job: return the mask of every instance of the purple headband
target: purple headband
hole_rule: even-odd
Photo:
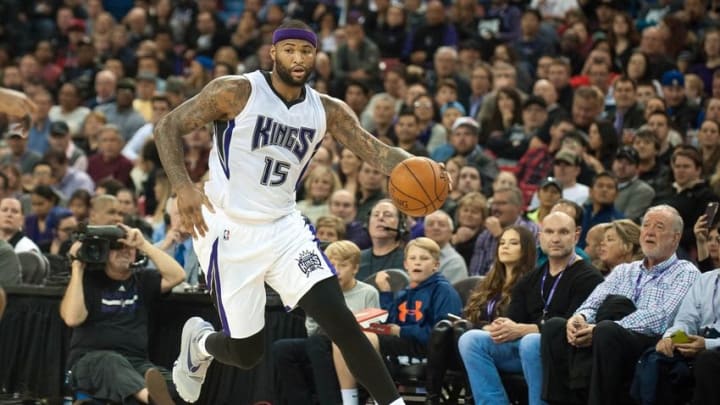
[[[311,43],[313,47],[317,48],[317,38],[314,32],[308,31],[303,29],[291,28],[276,29],[273,34],[273,45],[283,40],[290,39],[295,39],[304,40]]]

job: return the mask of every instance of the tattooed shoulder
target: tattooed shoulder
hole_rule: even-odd
[[[251,91],[251,86],[249,80],[243,76],[236,75],[220,77],[214,80],[214,85],[218,89],[211,96],[216,97],[216,102],[221,110],[227,113],[227,118],[232,118],[239,114],[245,106],[250,95]]]
[[[215,120],[225,120],[234,118],[244,107],[250,94],[251,88],[249,81],[241,76],[226,76],[212,80],[196,95],[185,102],[170,113],[161,122],[166,124],[172,122],[174,133],[187,133]]]

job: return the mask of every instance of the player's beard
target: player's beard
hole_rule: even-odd
[[[306,69],[304,76],[302,78],[297,80],[293,78],[291,71],[283,66],[281,63],[275,62],[275,71],[278,75],[278,78],[287,85],[295,87],[300,87],[304,86],[308,79],[313,69]]]

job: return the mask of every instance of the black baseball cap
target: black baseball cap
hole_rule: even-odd
[[[552,177],[547,177],[542,181],[540,185],[540,189],[544,189],[547,187],[552,186],[556,188],[561,194],[562,192],[562,187],[560,183],[556,178]]]
[[[55,121],[51,123],[49,132],[51,134],[64,135],[62,136],[67,135],[70,131],[68,125],[63,121]]]
[[[639,162],[639,155],[637,151],[633,148],[629,146],[624,146],[619,148],[616,154],[615,159],[626,159],[631,163],[637,165]]]
[[[537,105],[546,110],[547,106],[547,105],[546,101],[542,98],[538,96],[534,95],[531,95],[523,102],[522,107],[524,109],[532,105]]]

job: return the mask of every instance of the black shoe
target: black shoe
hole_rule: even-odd
[[[149,368],[145,374],[145,385],[148,391],[151,404],[160,405],[175,405],[175,404],[170,395],[165,378],[162,375],[156,368]]]

